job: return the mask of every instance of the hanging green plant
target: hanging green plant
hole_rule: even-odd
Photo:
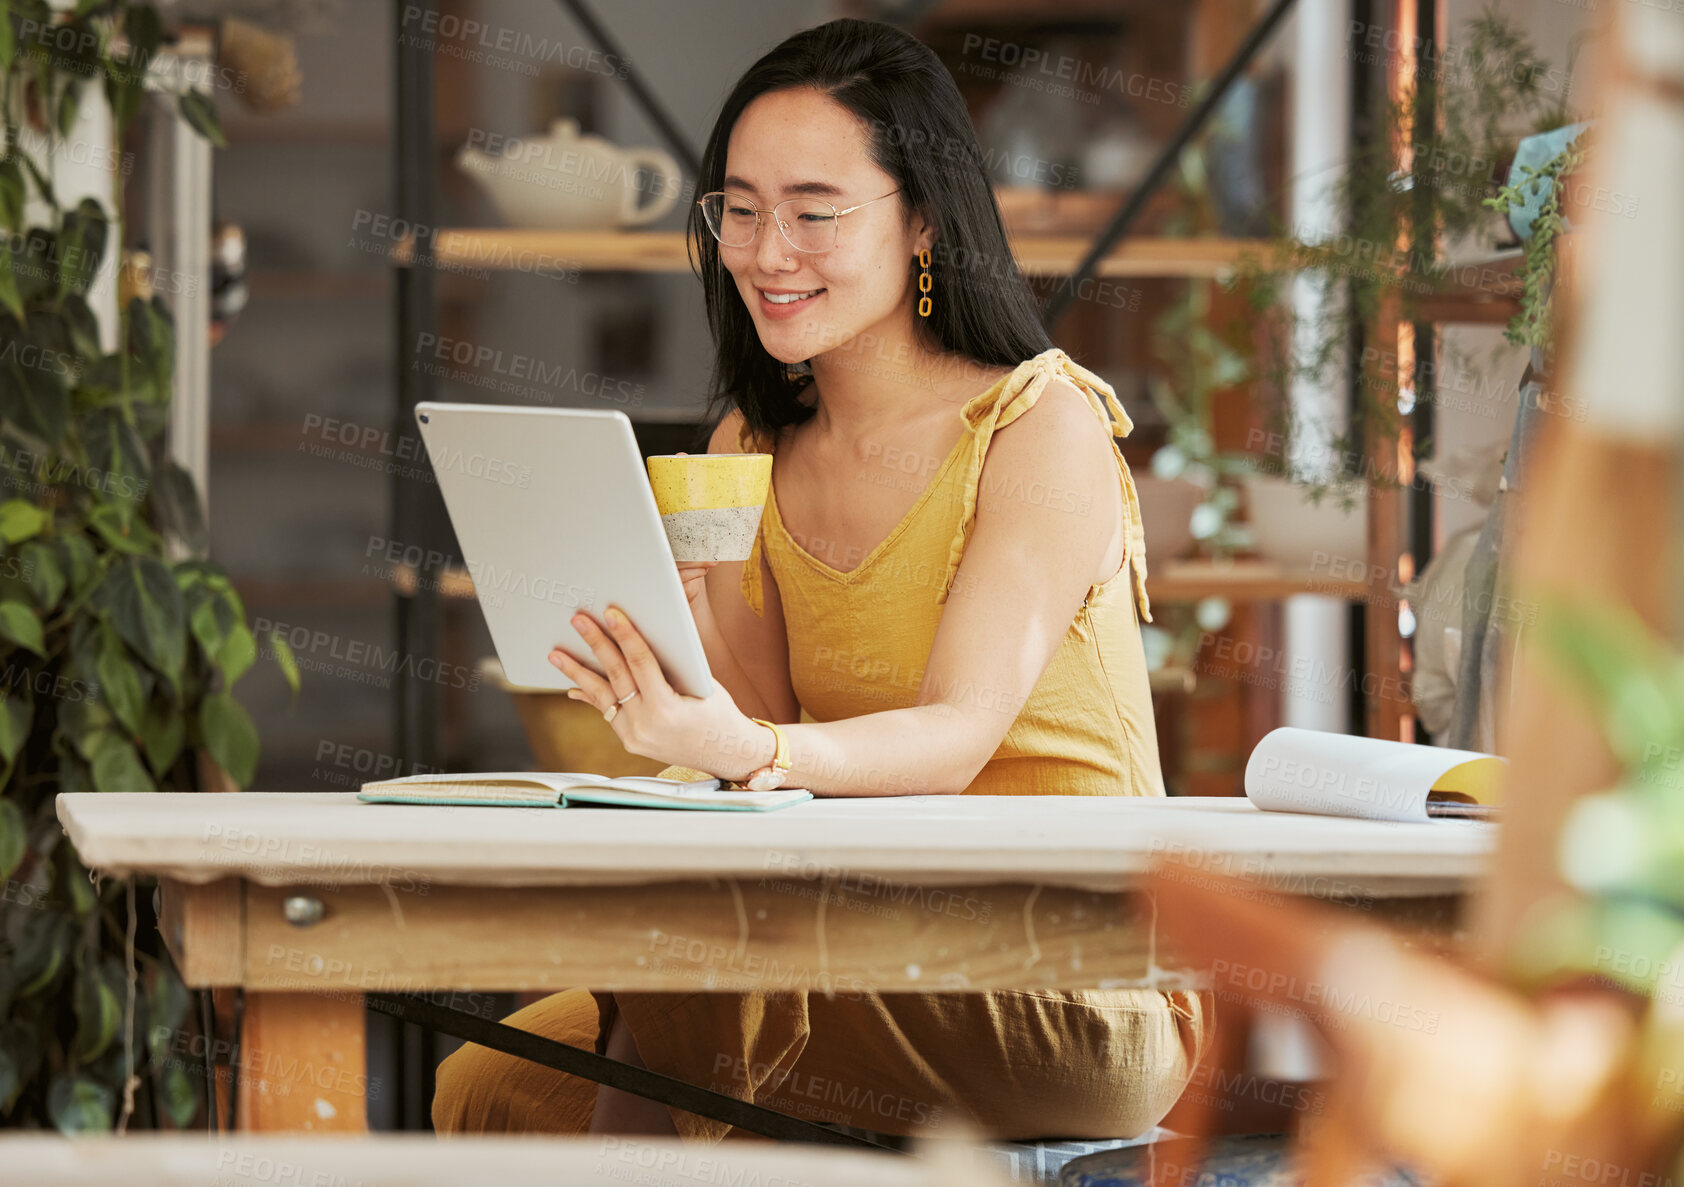
[[[1549,352],[1552,348],[1553,298],[1560,259],[1559,246],[1567,225],[1563,203],[1565,181],[1584,163],[1588,150],[1581,137],[1576,139],[1541,167],[1521,166],[1519,179],[1513,177],[1485,204],[1505,217],[1536,204],[1524,244],[1521,276],[1520,310],[1504,330],[1508,342]]]
[[[147,69],[163,42],[161,21],[150,5],[82,1],[68,14],[54,14],[42,0],[0,0],[0,113],[6,152],[0,160],[0,632],[0,1117],[9,1125],[76,1131],[110,1129],[133,1106],[159,1123],[187,1126],[202,1107],[202,1080],[179,1055],[190,999],[154,932],[135,937],[135,887],[95,881],[63,838],[53,808],[57,792],[137,793],[199,790],[201,753],[243,786],[253,777],[259,753],[255,726],[229,692],[258,650],[241,599],[225,574],[202,558],[208,542],[194,481],[164,451],[176,351],[173,320],[163,300],[135,298],[118,312],[117,349],[105,352],[90,295],[103,264],[122,247],[121,177],[114,174],[110,208],[90,197],[66,209],[53,190],[51,161],[84,103],[107,100],[115,116],[117,143],[144,100]],[[201,98],[177,107],[193,126],[216,141],[215,108]]]
[[[1302,467],[1278,467],[1318,493],[1350,477],[1351,459],[1377,455],[1398,437],[1416,397],[1414,374],[1401,374],[1394,352],[1366,335],[1386,310],[1403,322],[1432,320],[1423,307],[1468,289],[1469,272],[1446,261],[1443,246],[1467,241],[1497,224],[1493,211],[1506,212],[1508,203],[1492,176],[1523,136],[1564,124],[1571,71],[1559,71],[1537,52],[1519,24],[1492,9],[1467,22],[1461,42],[1444,51],[1422,80],[1383,105],[1363,151],[1353,155],[1329,189],[1331,215],[1327,226],[1291,227],[1276,243],[1270,261],[1251,261],[1237,274],[1262,325],[1277,339],[1260,374],[1276,440],[1326,441],[1325,455]],[[1516,276],[1523,309],[1507,330],[1511,342],[1538,343],[1547,333],[1554,264],[1553,232],[1560,227],[1558,196],[1551,195],[1552,220],[1519,259]],[[1285,395],[1298,383],[1342,386],[1353,363],[1360,369],[1357,404],[1349,430],[1328,436],[1321,425],[1297,426]],[[1308,284],[1310,316],[1280,317],[1290,285]],[[1572,166],[1563,162],[1515,184],[1558,184]],[[1391,480],[1365,469],[1359,478],[1380,486]],[[1492,279],[1484,269],[1475,269],[1475,284]]]

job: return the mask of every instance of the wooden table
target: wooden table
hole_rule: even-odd
[[[1180,855],[1190,879],[1204,871],[1260,877],[1262,894],[1332,899],[1442,933],[1454,915],[1445,909],[1483,868],[1496,839],[1493,825],[1454,821],[1406,825],[1257,812],[1246,800],[1035,797],[911,797],[814,801],[765,815],[592,809],[558,811],[358,804],[352,793],[59,795],[58,817],[86,865],[108,874],[156,874],[161,880],[164,935],[190,987],[242,986],[247,991],[239,1114],[242,1128],[356,1133],[365,1129],[364,993],[407,992],[485,1015],[492,992],[528,990],[967,990],[1190,985],[1192,974],[1170,973],[1133,880],[1159,855]]]
[[[251,1135],[208,1141],[203,1136],[138,1133],[120,1138],[104,1136],[68,1140],[59,1136],[0,1132],[0,1160],[5,1182],[22,1187],[366,1187],[452,1187],[493,1182],[498,1187],[576,1187],[587,1184],[650,1184],[659,1187],[861,1187],[1010,1187],[970,1151],[957,1149],[931,1160],[765,1143],[734,1142],[705,1151],[673,1140],[613,1137],[541,1138],[523,1136],[437,1139],[430,1135],[285,1138]]]

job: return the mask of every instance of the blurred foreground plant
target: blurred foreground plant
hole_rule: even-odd
[[[125,933],[137,926],[120,882],[97,883],[62,837],[53,806],[57,792],[141,792],[198,790],[201,751],[242,787],[253,777],[259,751],[255,726],[230,691],[258,654],[241,600],[225,573],[201,559],[207,536],[194,483],[163,449],[175,362],[173,321],[162,300],[135,298],[117,313],[116,350],[105,351],[95,308],[106,256],[121,249],[122,172],[113,168],[110,208],[90,197],[67,209],[54,191],[52,163],[65,152],[83,102],[105,100],[113,112],[116,142],[147,99],[146,74],[163,41],[160,19],[151,6],[84,1],[56,16],[43,0],[0,0],[0,108],[6,147],[0,162],[0,620],[0,1116],[13,1125],[76,1131],[109,1129],[133,1102],[145,1117],[187,1126],[200,1109],[202,1082],[184,1056],[189,996],[150,927],[130,954]],[[208,98],[192,91],[173,97],[176,111],[215,143],[222,139]],[[278,639],[275,652],[296,691],[296,669]]]

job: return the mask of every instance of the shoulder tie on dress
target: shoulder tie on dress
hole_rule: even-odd
[[[1073,382],[1109,430],[1122,484],[1126,530],[1124,565],[1132,567],[1132,588],[1143,622],[1152,621],[1146,590],[1145,538],[1137,494],[1128,465],[1115,439],[1129,435],[1134,425],[1107,382],[1074,362],[1062,349],[1053,348],[1026,361],[996,387],[968,401],[961,412],[972,434],[961,521],[950,547],[946,571],[936,596],[938,604],[946,601],[974,527],[983,463],[993,433],[1033,407],[1051,379],[1061,375]]]

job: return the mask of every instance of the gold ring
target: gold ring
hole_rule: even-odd
[[[634,690],[633,692],[624,697],[618,699],[617,704],[619,705],[623,705],[639,695],[640,690]]]

